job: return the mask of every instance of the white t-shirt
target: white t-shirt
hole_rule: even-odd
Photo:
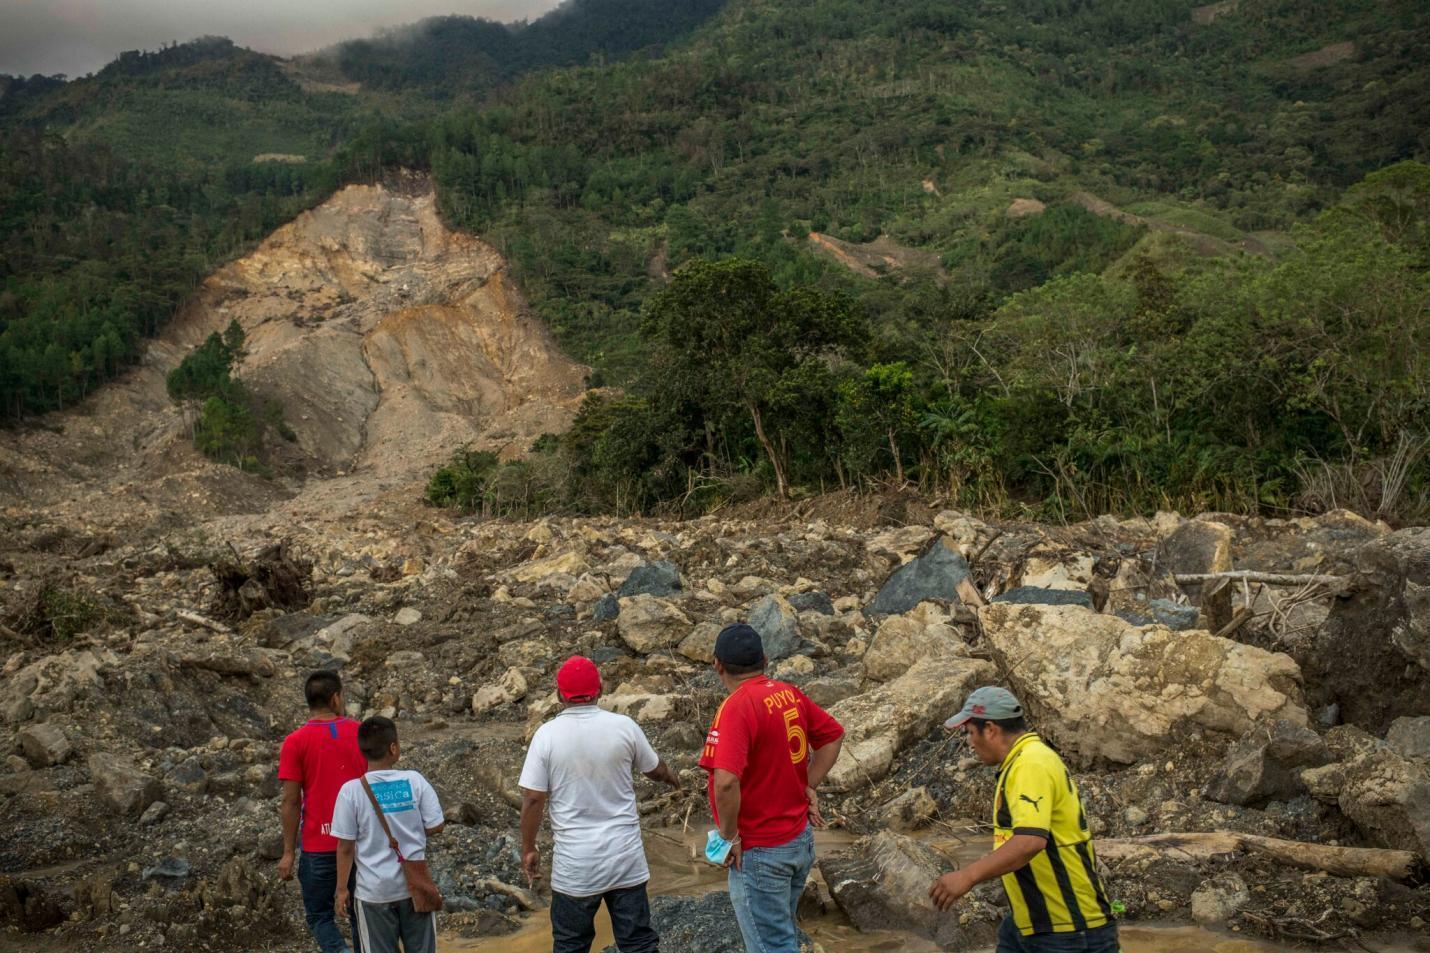
[[[648,882],[649,872],[641,838],[633,772],[650,772],[658,766],[659,759],[640,727],[630,718],[589,705],[572,706],[538,729],[532,740],[519,781],[521,788],[547,793],[554,843],[551,883],[552,890],[572,897],[587,897]]]
[[[360,781],[356,779],[344,783],[337,797],[331,827],[332,837],[356,842],[357,873],[355,894],[358,900],[371,903],[388,903],[408,898],[410,894],[400,863],[385,835]],[[436,793],[427,780],[416,771],[387,769],[367,772],[366,778],[383,809],[383,813],[404,857],[416,860],[425,859],[426,831],[443,824],[444,816]]]

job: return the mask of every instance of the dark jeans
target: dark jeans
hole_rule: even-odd
[[[1006,917],[1000,926],[996,953],[1120,953],[1116,922],[1110,922],[1104,926],[1079,932],[1036,934],[1032,936],[1022,936],[1011,917]]]
[[[346,953],[349,948],[336,920],[335,899],[337,880],[336,852],[301,852],[299,859],[297,877],[299,883],[308,926],[322,953]],[[355,888],[356,862],[349,883],[350,894]],[[361,953],[361,946],[355,935],[352,947],[354,953]]]
[[[650,911],[645,883],[588,897],[571,897],[553,891],[551,909],[553,953],[589,953],[595,938],[594,918],[604,900],[611,919],[619,953],[659,953],[659,937],[650,925]]]

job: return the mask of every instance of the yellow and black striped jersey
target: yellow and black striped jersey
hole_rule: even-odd
[[[1097,873],[1090,830],[1077,786],[1058,754],[1031,731],[1016,741],[1001,764],[994,802],[995,850],[1017,833],[1045,837],[1048,846],[1022,868],[1002,877],[1017,927],[1023,935],[1074,932],[1100,927],[1112,920],[1111,906]]]

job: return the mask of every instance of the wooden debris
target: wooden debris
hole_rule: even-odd
[[[1173,577],[1179,585],[1190,585],[1211,582],[1219,579],[1238,580],[1247,583],[1254,582],[1268,585],[1289,586],[1303,586],[1311,584],[1325,585],[1337,591],[1342,591],[1349,588],[1350,577],[1321,574],[1295,574],[1241,570],[1230,570],[1221,572],[1208,573],[1178,574]]]
[[[1159,859],[1199,863],[1251,854],[1259,854],[1288,865],[1344,877],[1384,877],[1408,883],[1423,883],[1430,874],[1424,862],[1410,851],[1371,848],[1339,847],[1231,832],[1208,833],[1165,833],[1132,838],[1098,840],[1097,851],[1101,858],[1112,863]]]
[[[183,609],[176,609],[175,614],[179,619],[220,634],[231,634],[232,630],[228,626],[191,611]]]

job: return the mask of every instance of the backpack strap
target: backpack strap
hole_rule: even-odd
[[[364,775],[359,780],[376,814],[379,823],[392,849],[397,856],[400,863],[405,863],[397,840],[392,833],[379,804],[373,790]]]

